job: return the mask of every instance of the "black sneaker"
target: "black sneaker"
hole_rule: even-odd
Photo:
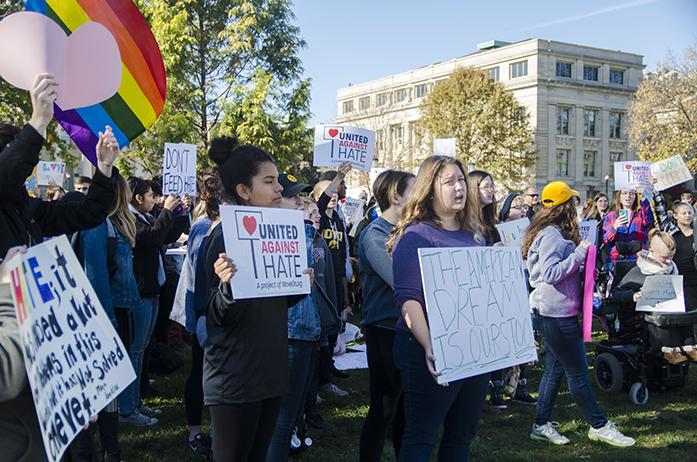
[[[346,372],[339,370],[334,366],[332,364],[332,375],[337,378],[344,379],[350,378],[350,374]]]
[[[305,417],[305,421],[307,425],[312,427],[316,429],[323,430],[327,429],[328,427],[324,420],[320,414],[307,414]]]
[[[188,445],[194,454],[205,457],[208,457],[211,451],[211,442],[207,435],[199,433],[195,435],[193,440],[187,438]]]
[[[525,385],[519,383],[515,393],[511,400],[517,403],[526,405],[535,406],[537,403],[537,399],[530,394],[527,389]]]
[[[504,389],[502,381],[496,381],[491,383],[490,390],[490,399],[489,401],[491,406],[498,409],[507,409],[507,406],[504,400]]]

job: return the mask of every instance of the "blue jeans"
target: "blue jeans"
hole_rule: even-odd
[[[594,428],[601,428],[607,423],[607,419],[599,407],[589,382],[588,368],[582,336],[581,328],[577,317],[557,318],[533,316],[533,327],[538,330],[544,341],[546,352],[545,365],[539,389],[539,395],[536,409],[535,424],[542,425],[552,420],[552,412],[563,376],[566,372],[569,391],[576,404],[582,411],[587,422]]]
[[[424,350],[418,342],[410,333],[397,329],[395,333],[394,349],[396,366],[400,369],[404,394],[405,410],[405,427],[399,457],[399,462],[429,462],[442,423],[443,432],[438,454],[439,462],[468,461],[470,443],[474,439],[482,408],[488,388],[489,373],[451,382],[447,388],[438,385],[427,369]]]
[[[119,396],[120,415],[125,416],[132,414],[140,403],[140,382],[142,371],[144,351],[149,342],[153,332],[158,311],[159,304],[158,297],[151,298],[143,298],[138,306],[132,310],[133,324],[133,336],[130,351],[130,358],[136,374],[136,378]]]
[[[288,462],[289,448],[292,432],[298,418],[299,413],[303,412],[307,395],[311,382],[311,368],[313,355],[318,346],[317,341],[288,340],[288,356],[290,372],[290,390],[281,400],[280,410],[266,457],[266,462]]]

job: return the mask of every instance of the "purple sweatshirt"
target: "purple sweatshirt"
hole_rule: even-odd
[[[465,231],[449,231],[441,228],[431,222],[423,222],[408,226],[403,235],[396,245],[393,250],[392,259],[396,305],[400,312],[404,303],[410,300],[415,300],[421,304],[426,319],[428,319],[426,311],[418,253],[418,248],[459,247],[481,246],[474,239],[472,233]],[[404,318],[400,316],[395,328],[408,331]]]

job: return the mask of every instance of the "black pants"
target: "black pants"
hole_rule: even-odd
[[[404,404],[399,371],[394,364],[393,348],[394,342],[394,330],[368,325],[365,329],[365,333],[369,371],[370,397],[370,408],[363,425],[360,441],[360,461],[381,461],[385,437],[389,426],[392,421],[392,438],[395,454],[398,459],[401,441],[404,430]]]
[[[196,335],[194,334],[191,341],[192,359],[191,370],[185,386],[184,402],[187,419],[188,426],[200,426],[202,422],[203,398],[202,373],[203,359],[204,351],[200,345]]]
[[[215,435],[213,439],[213,454],[215,462],[264,462],[279,412],[282,397],[278,397],[257,402],[232,405],[217,405],[209,407]]]

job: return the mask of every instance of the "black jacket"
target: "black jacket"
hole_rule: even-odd
[[[167,239],[171,232],[174,221],[173,212],[167,209],[163,209],[155,220],[149,221],[152,217],[145,217],[136,213],[136,240],[133,263],[135,276],[140,295],[145,298],[150,298],[159,294],[160,288],[158,281],[158,270],[161,257],[164,261],[163,245],[167,243]]]
[[[41,242],[44,237],[57,236],[95,227],[104,222],[112,208],[115,201],[115,183],[118,176],[118,170],[114,168],[111,178],[107,178],[98,169],[94,174],[88,195],[83,203],[66,203],[61,201],[45,202],[38,198],[29,197],[24,187],[24,182],[31,174],[39,159],[39,155],[44,139],[31,125],[25,125],[21,132],[0,152],[0,258],[4,257],[9,248],[19,245],[30,246]]]

